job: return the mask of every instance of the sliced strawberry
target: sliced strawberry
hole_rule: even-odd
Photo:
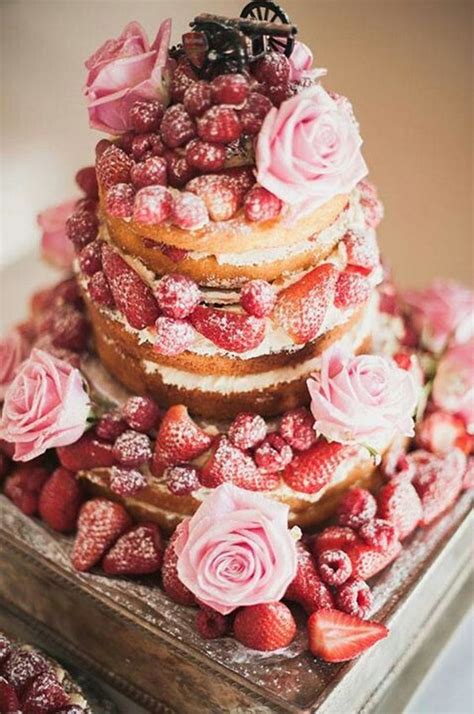
[[[283,328],[297,344],[303,344],[316,338],[324,319],[335,290],[338,272],[335,266],[331,264],[322,264],[307,274],[297,282],[280,292],[273,315],[275,322]]]
[[[382,518],[390,522],[395,528],[398,534],[399,539],[402,540],[409,536],[415,529],[422,518],[423,513],[420,498],[411,483],[407,482],[390,482],[381,488],[377,496],[378,508],[378,515]]]
[[[50,527],[59,532],[66,533],[75,529],[80,506],[83,500],[83,495],[80,486],[73,473],[62,467],[58,467],[53,473],[43,487],[39,500],[39,513],[41,517]]]
[[[109,283],[116,306],[124,315],[131,326],[137,329],[142,329],[154,323],[160,313],[152,292],[135,271],[108,245],[104,243],[102,251],[103,269]]]
[[[35,515],[38,509],[39,496],[41,489],[48,478],[49,472],[45,468],[31,464],[24,464],[15,469],[6,479],[4,487],[4,493],[24,514],[30,516]]]
[[[334,606],[333,598],[329,589],[321,579],[319,575],[314,561],[311,555],[308,551],[302,544],[297,544],[297,571],[294,579],[288,588],[285,594],[286,599],[297,602],[304,608],[307,613],[311,613],[322,608],[330,608]]]
[[[398,540],[393,541],[386,551],[383,552],[373,546],[358,539],[355,543],[344,548],[352,563],[353,576],[366,580],[372,577],[381,571],[397,558],[401,551],[402,547]]]
[[[281,602],[273,602],[245,607],[239,610],[234,621],[234,634],[236,639],[250,649],[262,651],[271,651],[287,647],[295,637],[296,631],[296,623],[291,612],[287,606]]]
[[[152,470],[155,475],[161,475],[164,469],[169,466],[190,461],[200,455],[210,447],[212,440],[211,436],[202,430],[189,415],[186,407],[182,405],[176,405],[169,408],[163,418],[158,432],[152,466]]]
[[[190,318],[192,324],[197,331],[218,346],[231,352],[242,353],[254,349],[263,341],[265,333],[265,321],[253,316],[200,305],[195,309]]]
[[[442,459],[428,453],[428,460],[420,458],[413,480],[413,484],[421,500],[423,515],[420,521],[420,526],[426,526],[433,522],[436,518],[453,505],[461,491],[463,478],[466,468],[466,456],[460,449],[455,449]],[[418,452],[409,455],[414,458]],[[421,452],[422,456],[427,452]]]
[[[313,655],[319,657],[328,662],[341,662],[353,659],[388,635],[389,631],[385,625],[372,621],[365,621],[357,617],[331,609],[316,612],[311,615],[308,621],[309,649]]]
[[[163,587],[168,596],[174,601],[182,605],[189,606],[195,604],[195,597],[187,587],[180,581],[177,571],[177,565],[178,557],[176,553],[174,545],[176,540],[179,535],[179,526],[175,531],[166,548],[163,558],[163,563],[161,571]]]
[[[232,443],[227,437],[221,436],[214,444],[210,458],[201,470],[200,481],[202,485],[208,488],[214,488],[225,482],[230,482],[239,487],[254,491],[273,490],[279,483],[280,479],[275,473],[264,474],[259,470],[251,457]]]
[[[69,704],[70,700],[69,696],[58,680],[56,676],[53,672],[49,671],[38,675],[27,689],[22,705],[23,714],[45,714],[56,711]]]
[[[157,525],[152,523],[145,523],[136,526],[122,535],[111,549],[105,556],[102,562],[102,566],[105,573],[111,575],[137,575],[154,573],[160,570],[163,556],[163,548],[160,531]]]
[[[12,684],[9,683],[4,677],[0,677],[0,712],[11,713],[20,712],[20,703],[18,697]]]
[[[78,530],[71,557],[74,568],[79,571],[87,571],[100,561],[104,554],[114,543],[118,538],[131,524],[131,520],[123,506],[105,499],[94,499],[85,503],[81,509],[77,525]]]
[[[360,234],[350,231],[343,237],[343,242],[346,248],[348,264],[360,267],[365,269],[368,273],[374,268],[379,265],[379,251],[375,234],[372,230],[362,234]]]
[[[113,452],[113,444],[100,440],[92,431],[88,431],[76,443],[62,447],[58,447],[56,451],[60,462],[62,466],[70,471],[75,472],[100,467],[108,467],[116,464],[117,462]]]
[[[306,493],[315,493],[330,482],[338,465],[345,459],[352,450],[350,448],[334,442],[330,443],[320,438],[310,449],[295,456],[283,473],[283,478],[287,485],[294,490]]]
[[[367,301],[370,296],[372,288],[369,280],[365,274],[361,273],[359,268],[348,266],[340,275],[337,281],[334,302],[335,307],[342,309],[359,305]]]

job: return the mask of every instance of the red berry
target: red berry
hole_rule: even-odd
[[[288,607],[280,601],[245,607],[238,611],[234,621],[234,636],[240,642],[251,649],[263,651],[270,651],[287,647],[293,640],[296,634],[296,623]]]
[[[94,213],[82,210],[77,210],[66,220],[66,234],[73,244],[76,250],[79,251],[96,238],[98,230],[98,218]]]
[[[143,161],[134,165],[131,171],[131,178],[132,182],[137,189],[152,185],[166,185],[167,181],[167,163],[165,158],[160,156],[151,156]]]
[[[378,515],[392,524],[396,530],[399,539],[402,540],[412,533],[422,518],[422,507],[420,499],[412,484],[408,482],[390,482],[381,488],[377,496],[378,508]]]
[[[129,183],[130,177],[130,170],[133,164],[129,156],[120,148],[112,144],[104,150],[96,162],[97,178],[102,188],[107,189],[119,183]]]
[[[247,79],[241,74],[227,74],[220,75],[213,79],[210,85],[213,100],[215,104],[236,105],[241,105],[247,98],[249,91],[249,85]]]
[[[462,439],[466,433],[465,424],[461,418],[441,411],[435,411],[424,417],[416,426],[416,442],[418,446],[439,456],[445,455],[451,451],[457,443],[458,439]],[[401,355],[395,355],[394,358],[400,367]],[[412,365],[410,357],[408,370]]]
[[[186,110],[192,117],[200,116],[212,106],[212,95],[211,88],[208,82],[204,81],[198,81],[189,85],[184,93],[183,99],[183,103]]]
[[[215,442],[209,459],[202,469],[200,477],[201,484],[208,488],[214,488],[225,482],[230,482],[241,488],[257,491],[272,490],[278,486],[280,477],[260,472],[252,458],[247,454],[233,445],[227,437],[221,436]]]
[[[322,608],[330,608],[334,606],[333,598],[329,589],[322,581],[319,575],[314,561],[311,555],[301,543],[297,543],[297,571],[294,579],[288,588],[285,594],[286,599],[297,602],[304,608],[307,613],[313,612]]]
[[[453,505],[461,490],[463,477],[466,467],[466,455],[458,449],[454,449],[443,458],[421,451],[415,451],[409,455],[415,463],[416,472],[412,482],[420,498],[422,504],[423,514],[420,525],[424,527],[433,522],[436,518]]]
[[[311,448],[295,456],[283,473],[283,479],[290,488],[305,493],[316,493],[332,480],[336,468],[352,453],[351,449],[335,442],[329,443],[319,438]]]
[[[100,561],[107,550],[113,545],[120,535],[130,527],[131,519],[122,505],[102,498],[89,500],[82,506],[77,523],[78,531],[71,555],[72,564],[76,570],[83,572],[89,570]]]
[[[182,104],[176,104],[169,107],[166,111],[163,118],[160,129],[161,136],[164,142],[168,147],[173,148],[184,145],[196,135],[196,127],[194,121]]]
[[[255,135],[259,133],[264,119],[266,115],[272,108],[272,102],[267,97],[260,93],[256,92],[251,92],[248,97],[242,109],[239,113],[243,134]]]
[[[166,148],[159,134],[154,133],[150,133],[133,137],[131,144],[131,153],[134,160],[140,162],[152,157],[163,156],[166,150]]]
[[[244,209],[247,220],[254,222],[260,222],[274,219],[280,214],[283,205],[281,200],[264,188],[260,186],[254,186],[247,195],[244,201]]]
[[[382,203],[378,198],[376,189],[369,181],[364,180],[359,182],[357,186],[361,193],[361,197],[360,202],[364,212],[365,220],[367,227],[375,229],[378,225],[383,217],[384,213],[384,209]]]
[[[153,523],[144,523],[135,526],[123,534],[106,554],[102,562],[103,571],[109,575],[142,575],[156,573],[160,568],[163,557],[163,546],[160,532],[158,526]]]
[[[12,651],[12,644],[8,638],[2,633],[0,633],[0,668],[7,659],[10,655]]]
[[[255,317],[210,307],[199,305],[190,316],[190,320],[194,328],[201,334],[223,349],[231,352],[242,353],[256,348],[263,341],[265,334],[265,321]]]
[[[128,427],[127,422],[122,417],[120,411],[116,410],[114,411],[110,411],[104,414],[99,420],[95,429],[98,436],[106,441],[113,443]]]
[[[80,169],[75,176],[75,180],[77,184],[87,197],[96,200],[98,199],[98,186],[95,168],[94,166],[90,166]]]
[[[102,264],[102,255],[101,257],[102,243],[100,240],[94,240],[82,249],[79,255],[79,265],[82,273],[86,275],[91,276],[101,270]]]
[[[160,280],[155,290],[155,296],[159,306],[164,315],[174,318],[183,319],[190,315],[199,303],[201,298],[199,287],[191,278],[180,274],[168,274]]]
[[[149,397],[143,396],[131,396],[125,403],[122,409],[122,416],[131,428],[137,431],[147,433],[156,427],[160,414],[160,409],[154,400]]]
[[[240,136],[242,129],[238,115],[236,111],[230,107],[224,106],[214,106],[205,112],[203,116],[197,119],[197,129],[199,137],[206,141],[217,143],[228,144],[238,139]]]
[[[174,71],[170,87],[170,93],[171,99],[175,102],[182,102],[187,89],[196,82],[197,78],[187,58],[184,58],[179,61],[178,65]]]
[[[220,171],[218,175],[226,178],[226,183],[235,191],[237,198],[239,208],[242,204],[246,194],[255,184],[255,177],[251,166],[245,166],[241,167],[231,167]]]
[[[136,469],[113,466],[111,470],[110,479],[110,490],[114,493],[120,496],[134,496],[145,488],[148,484],[147,478],[143,473]]]
[[[336,284],[336,289],[334,299],[334,304],[336,308],[344,308],[357,306],[367,301],[371,295],[372,287],[370,282],[366,275],[359,273],[360,269],[350,266],[340,274]]]
[[[51,334],[53,345],[56,347],[70,350],[74,352],[81,352],[87,347],[89,332],[88,324],[84,314],[69,305],[64,305],[55,310],[52,317]]]
[[[332,609],[327,609],[312,613],[308,621],[309,647],[312,654],[328,662],[342,662],[354,659],[371,647],[378,641],[388,636],[389,630],[383,624],[372,621],[365,621],[355,616]]]
[[[264,280],[257,279],[248,282],[242,288],[240,296],[240,304],[247,313],[256,317],[262,318],[270,315],[276,303],[277,295],[275,288],[271,284]]]
[[[364,580],[354,578],[345,583],[337,590],[336,597],[336,603],[339,609],[349,614],[365,619],[370,611],[373,604],[373,596],[370,588]]]
[[[213,639],[221,637],[225,635],[229,628],[229,623],[228,618],[215,611],[211,612],[207,610],[200,610],[196,615],[196,621],[195,619],[196,628],[201,637],[205,639]]]
[[[232,181],[226,175],[216,174],[209,174],[194,178],[188,183],[186,188],[200,197],[206,206],[209,213],[210,218],[215,221],[224,221],[229,219],[234,215],[238,208],[239,204],[239,193],[238,189]]]
[[[194,139],[187,144],[186,149],[186,159],[189,165],[197,169],[202,172],[211,172],[222,168],[225,164],[226,154],[225,148],[220,144],[207,142],[200,139]]]
[[[196,424],[188,414],[186,407],[178,404],[169,408],[162,420],[157,436],[152,470],[155,475],[160,476],[165,467],[187,462],[192,460],[208,449],[211,443],[211,437]]]
[[[132,149],[133,141],[135,137],[135,133],[133,131],[129,131],[119,136],[115,141],[115,145],[117,146],[130,156]]]
[[[397,534],[392,524],[380,518],[374,518],[362,524],[358,532],[363,541],[383,552],[389,550],[397,539]]]
[[[360,267],[370,271],[374,268],[379,265],[379,251],[376,238],[375,233],[371,232],[357,233],[349,230],[345,235],[343,239],[347,254],[348,264]]]
[[[37,512],[40,492],[49,475],[48,471],[44,468],[30,464],[25,464],[15,468],[5,480],[4,489],[5,494],[25,515],[32,516]]]
[[[150,101],[138,101],[133,104],[129,113],[130,124],[133,129],[140,133],[151,132],[159,129],[160,123],[165,111],[165,105],[157,99]]]
[[[168,488],[173,495],[180,496],[189,495],[200,487],[197,469],[190,465],[176,465],[167,468],[164,473]]]
[[[162,223],[169,218],[171,214],[173,201],[171,193],[167,189],[162,186],[149,186],[139,190],[135,197],[133,213],[133,219],[137,222],[146,225],[157,225]]]
[[[11,654],[3,667],[2,675],[13,687],[20,696],[24,695],[28,687],[35,678],[41,674],[50,671],[50,666],[46,659],[37,651],[28,649],[16,648]]]
[[[62,466],[69,470],[74,472],[102,467],[109,467],[117,463],[113,453],[113,449],[111,444],[101,440],[91,431],[87,431],[79,440],[72,444],[67,446],[57,448],[56,452]]]
[[[163,558],[163,563],[161,571],[163,587],[167,595],[174,601],[182,605],[189,606],[195,604],[195,597],[179,579],[177,571],[177,565],[178,557],[176,553],[174,545],[176,539],[179,535],[179,526],[171,538],[165,550]]]
[[[290,78],[290,64],[288,58],[283,54],[279,52],[268,52],[252,66],[253,75],[259,82],[263,82],[267,87],[272,86],[279,86],[288,83]]]
[[[127,430],[120,435],[114,443],[113,452],[115,457],[120,464],[127,467],[137,467],[142,465],[149,461],[152,455],[150,440],[148,436],[133,430]]]
[[[107,212],[111,215],[116,217],[127,218],[131,216],[133,212],[135,192],[134,188],[130,184],[120,183],[108,188],[105,199],[105,205]]]
[[[262,473],[275,473],[284,469],[292,460],[293,456],[293,452],[291,447],[280,435],[275,432],[268,435],[256,450],[254,456],[257,465]]]
[[[62,467],[58,467],[43,486],[39,500],[39,516],[53,529],[62,533],[72,532],[75,528],[80,507],[83,500],[81,489],[73,473]]]
[[[112,292],[107,279],[103,271],[98,271],[93,275],[88,284],[88,289],[91,299],[100,305],[106,307],[113,308],[115,304]]]
[[[347,554],[341,550],[332,549],[324,551],[320,554],[318,560],[319,572],[322,580],[329,585],[333,586],[337,586],[341,585],[348,580],[352,573],[352,564]]]
[[[97,143],[95,147],[95,153],[96,159],[100,158],[100,157],[108,147],[112,146],[112,142],[106,139],[102,139],[97,142]]]
[[[281,103],[285,101],[295,93],[295,89],[294,84],[287,82],[276,86],[274,85],[266,85],[266,95],[271,101],[274,106],[279,107]]]
[[[377,506],[375,499],[369,491],[361,488],[351,488],[343,496],[339,504],[337,512],[338,522],[342,525],[358,528],[375,517]]]
[[[155,335],[154,350],[160,354],[168,356],[173,356],[183,353],[195,340],[196,336],[195,332],[189,322],[164,316],[160,316],[155,323]]]
[[[259,444],[265,439],[267,432],[267,426],[265,421],[261,416],[251,413],[245,412],[238,415],[231,424],[228,431],[228,437],[233,444],[240,449],[245,450],[253,448]]]
[[[314,419],[306,408],[302,407],[286,412],[280,423],[279,432],[291,447],[300,451],[307,451],[316,441],[316,433],[314,429]]]
[[[208,211],[204,202],[200,197],[190,192],[184,192],[174,197],[171,210],[171,220],[174,225],[184,230],[198,230],[204,227],[209,221],[209,216]]]
[[[185,156],[170,151],[166,153],[168,181],[171,186],[175,188],[183,188],[195,175],[196,171],[193,167],[189,165]]]
[[[0,676],[0,711],[7,713],[20,712],[20,702],[14,688],[4,677]]]

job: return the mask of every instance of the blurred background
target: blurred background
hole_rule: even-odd
[[[364,154],[387,211],[379,233],[382,250],[402,285],[422,285],[438,274],[470,283],[473,274],[472,157],[472,2],[465,0],[282,0],[282,4],[300,29],[299,37],[312,47],[317,65],[330,70],[324,85],[352,99],[365,143]],[[87,127],[87,115],[81,91],[85,76],[83,61],[107,38],[118,35],[129,19],[139,20],[152,38],[162,17],[173,16],[173,40],[177,42],[190,19],[203,10],[237,16],[245,0],[154,0],[147,2],[111,0],[2,0],[2,16],[2,206],[1,265],[5,265],[37,246],[36,214],[41,209],[75,195],[73,176],[77,169],[92,162],[94,145],[101,135]]]

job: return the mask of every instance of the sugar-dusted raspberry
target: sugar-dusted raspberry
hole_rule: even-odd
[[[173,224],[184,230],[197,230],[204,227],[209,221],[209,216],[207,207],[203,200],[198,196],[193,193],[187,191],[180,194],[173,199],[171,211],[171,220]]]
[[[190,324],[184,320],[178,320],[164,316],[159,316],[155,324],[155,339],[154,348],[158,353],[169,356],[178,355],[185,351],[194,341],[196,337],[196,333]]]
[[[197,469],[189,464],[168,467],[165,471],[164,474],[170,492],[177,496],[183,496],[188,495],[200,487]]]
[[[389,521],[379,518],[374,518],[362,524],[358,531],[359,535],[365,542],[383,552],[392,547],[397,539],[397,533],[394,527]]]
[[[244,201],[244,209],[247,220],[255,222],[260,222],[270,220],[276,218],[280,213],[282,209],[282,201],[277,197],[266,189],[260,186],[254,186],[247,195]]]
[[[236,140],[240,137],[242,129],[237,112],[233,108],[221,105],[222,106],[214,106],[205,112],[203,116],[197,119],[198,130],[198,134],[200,138],[206,141],[225,144],[228,144]]]
[[[239,204],[239,191],[227,176],[219,174],[207,174],[193,179],[187,184],[186,188],[199,196],[205,204],[211,219],[215,221],[223,221],[228,220],[234,215],[238,208]]]
[[[131,396],[125,403],[122,409],[122,416],[128,424],[130,428],[140,432],[147,433],[156,427],[160,416],[160,410],[157,404],[152,398],[145,396]]]
[[[229,629],[229,618],[216,611],[209,612],[209,609],[204,610],[202,609],[197,612],[195,622],[198,633],[204,639],[214,639],[225,636]]]
[[[334,586],[339,586],[348,580],[352,573],[352,565],[349,556],[342,550],[333,549],[324,551],[320,554],[318,559],[319,573],[321,578],[326,584]]]
[[[373,603],[373,596],[370,588],[364,580],[357,578],[353,578],[342,585],[336,592],[336,603],[339,609],[349,614],[364,618],[369,614]]]
[[[52,292],[54,306],[66,304],[71,305],[81,310],[83,304],[78,284],[75,278],[68,278],[61,281],[54,286]]]
[[[120,435],[115,442],[113,449],[114,456],[122,466],[133,468],[138,467],[146,463],[151,458],[152,454],[150,439],[147,435],[133,430],[127,430]]]
[[[111,470],[110,481],[110,488],[113,493],[122,496],[131,496],[135,495],[147,487],[147,479],[145,475],[137,469],[131,468],[124,468],[113,466]]]
[[[338,523],[345,526],[349,526],[353,528],[358,528],[368,521],[374,518],[377,508],[376,500],[369,491],[361,488],[352,488],[345,493],[339,504],[337,515]]]
[[[77,210],[66,220],[66,234],[73,244],[76,250],[79,251],[89,243],[96,238],[98,229],[98,219],[95,213],[83,210]]]
[[[135,161],[142,161],[153,156],[163,156],[166,150],[166,147],[162,140],[160,135],[156,133],[148,133],[142,135],[134,136],[131,142],[131,155]]]
[[[282,470],[292,461],[293,453],[291,446],[277,433],[270,433],[256,450],[254,456],[256,463],[262,473],[275,473]]]
[[[182,188],[196,175],[196,169],[189,164],[186,157],[175,152],[168,151],[165,156],[167,163],[168,181],[170,185],[175,188]]]
[[[147,225],[155,225],[160,224],[169,218],[171,214],[173,201],[171,193],[164,186],[147,186],[138,191],[135,197],[133,215],[133,219],[139,223]]]
[[[234,445],[243,450],[251,449],[259,445],[265,439],[267,432],[267,426],[265,420],[260,415],[247,412],[243,412],[237,416],[229,427],[228,438]]]
[[[91,276],[100,270],[102,266],[101,249],[101,240],[94,240],[82,249],[79,255],[79,265],[82,273],[86,275]]]
[[[112,410],[102,415],[97,424],[95,429],[98,436],[105,441],[113,443],[118,437],[128,429],[128,423],[123,419],[119,410]]]
[[[245,284],[241,290],[240,299],[240,304],[248,314],[258,317],[265,317],[271,314],[277,299],[277,294],[275,289],[271,284],[264,280],[256,279]]]
[[[130,170],[132,166],[132,162],[129,156],[120,148],[112,144],[106,148],[97,160],[96,167],[97,178],[101,186],[106,189],[118,183],[128,183],[130,179]]]
[[[141,133],[151,132],[159,129],[159,127],[165,111],[165,105],[158,100],[151,100],[149,101],[138,101],[133,104],[129,112],[130,125],[136,132]]]
[[[66,349],[76,352],[82,351],[86,348],[88,340],[89,332],[88,324],[83,314],[70,305],[64,305],[54,310],[51,328],[52,343],[56,347]]]
[[[232,167],[221,170],[218,175],[226,177],[226,181],[229,186],[236,193],[239,208],[243,203],[245,196],[248,192],[255,184],[255,177],[253,169],[251,166],[244,166],[240,167]]]
[[[169,107],[166,111],[163,118],[160,129],[161,136],[164,142],[168,147],[173,148],[184,145],[196,135],[196,126],[194,121],[182,104],[176,104]]]
[[[167,181],[167,162],[165,158],[160,156],[152,156],[134,165],[131,170],[131,179],[134,186],[138,189],[148,186],[155,185],[166,185]]]
[[[175,102],[182,102],[186,91],[198,78],[196,76],[187,58],[181,58],[179,61],[172,78],[170,86],[170,97]]]
[[[267,87],[284,85],[288,83],[290,79],[290,64],[288,58],[283,54],[277,51],[266,53],[263,58],[254,63],[252,67],[253,76],[260,82],[264,83]]]
[[[272,109],[273,105],[270,99],[264,95],[258,92],[252,91],[249,95],[239,114],[242,130],[244,134],[254,135],[259,133],[265,117],[268,112]]]
[[[226,74],[220,75],[213,79],[210,85],[213,100],[215,104],[236,105],[242,105],[246,99],[249,92],[249,85],[247,79],[241,74]]]
[[[285,413],[280,423],[279,432],[292,448],[302,451],[309,449],[315,442],[317,437],[314,428],[314,420],[307,408],[301,407],[289,411]]]
[[[95,147],[95,153],[96,159],[100,158],[101,156],[108,147],[112,146],[112,142],[105,138],[98,141]]]
[[[81,169],[75,174],[75,180],[80,189],[82,190],[86,197],[96,200],[98,199],[98,186],[95,166],[89,166]]]
[[[91,299],[100,305],[111,308],[114,307],[115,302],[107,279],[103,271],[102,270],[95,273],[91,278],[88,284],[88,289]]]
[[[268,85],[266,89],[266,95],[271,101],[274,106],[279,107],[281,103],[285,101],[295,93],[295,84],[288,82],[278,85]]]
[[[225,147],[221,144],[208,142],[200,139],[193,139],[186,147],[186,159],[189,165],[192,166],[202,172],[212,172],[220,169],[225,165],[226,154]]]
[[[87,197],[83,197],[78,200],[75,205],[75,211],[82,211],[89,212],[95,214],[97,213],[99,206],[98,200]]]
[[[212,106],[212,95],[211,88],[208,82],[204,81],[199,81],[191,84],[185,91],[183,99],[183,104],[187,112],[192,116],[200,116]]]
[[[161,310],[166,316],[179,319],[187,318],[199,303],[201,298],[199,286],[189,277],[179,274],[168,274],[161,279],[156,287],[155,294],[158,304]]]
[[[130,184],[120,183],[109,188],[106,193],[105,202],[106,209],[111,216],[126,218],[131,216],[133,212],[135,192],[134,188]]]

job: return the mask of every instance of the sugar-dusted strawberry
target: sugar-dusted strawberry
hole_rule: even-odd
[[[288,588],[285,594],[285,599],[299,603],[308,614],[322,608],[330,608],[334,606],[333,598],[329,589],[320,577],[314,560],[309,552],[302,544],[297,544],[297,571],[294,579]]]
[[[113,308],[115,304],[112,292],[111,291],[109,283],[103,271],[99,270],[94,274],[89,281],[88,286],[88,291],[90,296],[93,301],[102,306],[110,308]]]
[[[58,467],[43,486],[39,500],[39,515],[51,528],[59,532],[65,533],[73,531],[76,525],[79,509],[83,500],[83,495],[80,486],[73,473],[62,467]]]
[[[361,193],[360,201],[364,214],[367,227],[376,229],[384,215],[384,210],[383,205],[378,198],[375,186],[367,180],[363,180],[356,184]]]
[[[166,467],[191,461],[209,448],[212,440],[210,435],[203,431],[193,420],[189,415],[186,407],[182,405],[174,405],[168,409],[162,420],[157,436],[152,466],[153,473],[160,476]]]
[[[210,608],[206,608],[206,610],[200,609],[196,615],[195,623],[197,631],[203,639],[214,639],[225,636],[229,629],[229,617],[224,616],[216,611],[210,611]]]
[[[264,56],[252,65],[252,72],[254,76],[258,81],[263,83],[268,86],[277,86],[285,84],[290,80],[291,68],[289,60],[283,53],[275,51],[264,53]]]
[[[63,467],[73,472],[90,469],[98,467],[108,467],[117,463],[113,451],[113,447],[111,443],[107,443],[96,436],[93,431],[88,431],[76,442],[70,445],[57,448],[56,452],[60,462]]]
[[[242,287],[240,295],[240,304],[247,313],[256,317],[265,317],[270,315],[276,303],[277,295],[275,288],[271,284],[264,280],[256,279],[248,282]]]
[[[233,444],[240,449],[244,450],[253,448],[263,441],[267,433],[267,426],[265,420],[260,415],[248,412],[243,412],[236,417],[231,424],[228,431],[228,437]]]
[[[348,264],[362,268],[369,272],[379,264],[379,251],[374,231],[359,233],[348,231],[343,238],[343,242],[346,248]]]
[[[179,60],[175,70],[174,70],[170,86],[170,97],[175,102],[181,102],[188,87],[194,84],[198,79],[186,57],[184,57]]]
[[[157,319],[159,312],[157,304],[152,292],[135,271],[108,245],[104,244],[102,252],[103,268],[108,280],[117,307],[125,316],[130,325],[137,329],[142,329],[150,325]]]
[[[354,528],[358,528],[366,522],[374,518],[377,508],[377,504],[373,495],[366,489],[355,487],[346,491],[340,500],[337,511],[337,518],[339,523],[344,526],[348,526]]]
[[[231,352],[240,353],[246,352],[256,348],[263,341],[265,334],[265,324],[264,320],[240,313],[200,305],[195,309],[190,318],[193,327],[201,334],[215,344],[223,349]]]
[[[101,250],[102,246],[102,242],[99,240],[94,240],[83,248],[79,256],[79,265],[81,270],[85,275],[90,276],[101,270],[102,264]]]
[[[50,671],[51,667],[47,661],[40,653],[30,649],[17,648],[12,653],[3,667],[2,675],[14,688],[17,693],[21,696],[32,681],[40,674]]]
[[[388,483],[381,488],[377,496],[378,510],[378,515],[392,524],[396,530],[400,541],[409,536],[415,529],[422,518],[422,507],[420,499],[415,489],[411,483],[407,482],[395,482]]]
[[[341,550],[346,551],[349,546],[359,541],[358,536],[352,528],[340,526],[329,526],[319,533],[314,540],[313,545],[313,552],[316,559],[321,554],[328,550]]]
[[[175,542],[179,534],[180,527],[178,526],[168,544],[163,555],[163,562],[161,572],[163,587],[168,596],[174,601],[182,605],[189,606],[195,604],[195,597],[191,591],[182,583],[178,576],[177,569],[177,565],[178,557],[175,550]]]
[[[243,608],[238,611],[234,621],[234,635],[236,639],[250,649],[262,651],[271,651],[287,647],[293,640],[296,634],[296,623],[289,608],[283,602],[272,602]]]
[[[273,315],[274,319],[291,337],[296,344],[303,344],[315,338],[324,320],[329,305],[334,295],[338,272],[334,265],[327,263],[319,266],[308,273],[302,278],[279,293],[278,299]]]
[[[261,93],[252,91],[249,95],[245,103],[239,112],[239,116],[243,133],[253,136],[259,133],[265,117],[272,107],[272,103],[270,99]]]
[[[330,443],[321,438],[309,449],[296,455],[283,472],[283,478],[286,484],[294,490],[306,493],[315,493],[329,483],[334,475],[334,471],[347,457],[351,451],[350,447],[344,446],[335,442]]]
[[[398,540],[394,540],[387,550],[383,551],[359,539],[354,543],[343,548],[351,560],[353,572],[353,576],[365,580],[369,579],[381,571],[397,558],[401,551],[401,545]]]
[[[301,451],[305,451],[314,445],[317,437],[314,428],[314,419],[308,409],[301,407],[289,411],[285,413],[281,420],[279,428],[279,432],[288,444],[294,449]]]
[[[49,332],[54,346],[61,349],[70,350],[74,352],[82,352],[87,346],[89,335],[89,326],[84,314],[70,305],[64,304],[54,309],[52,317]]]
[[[214,488],[225,482],[230,482],[239,487],[256,491],[273,490],[279,483],[279,477],[275,474],[264,474],[257,467],[253,459],[243,451],[232,444],[227,437],[221,436],[213,445],[210,457],[202,469],[200,476],[200,483],[207,488]]]
[[[100,561],[107,550],[114,544],[121,534],[131,526],[131,519],[122,505],[102,498],[98,498],[86,502],[81,508],[77,525],[78,531],[74,544],[71,556],[72,564],[77,571],[87,571]]]
[[[463,420],[456,416],[440,411],[436,411],[424,417],[416,426],[416,442],[419,447],[440,456],[445,455],[455,447],[458,440],[464,436],[466,432],[465,426]]]
[[[70,700],[69,694],[65,690],[58,680],[54,672],[48,671],[38,675],[28,687],[23,698],[22,705],[22,710],[23,714],[46,714],[49,712],[56,712],[63,707],[69,704]]]
[[[215,221],[224,221],[230,219],[236,211],[239,205],[239,195],[238,191],[227,176],[222,174],[206,174],[192,179],[186,186],[187,189],[201,198],[205,205],[209,213],[210,218]]]
[[[106,554],[102,562],[102,566],[105,573],[111,575],[138,575],[155,573],[160,569],[163,557],[163,546],[160,532],[158,526],[152,523],[142,523],[123,534]]]
[[[72,215],[66,220],[66,235],[75,247],[76,251],[80,251],[89,243],[97,237],[98,225],[98,219],[94,212],[81,209],[76,209]]]
[[[4,677],[0,676],[0,712],[10,713],[21,712],[19,699],[13,686]]]
[[[308,621],[309,649],[313,655],[329,662],[341,662],[354,659],[389,634],[387,627],[383,624],[372,621],[365,621],[358,617],[341,612],[337,610],[330,609],[316,612],[311,615]]]
[[[420,526],[426,526],[433,522],[436,518],[453,505],[461,491],[463,478],[466,467],[466,456],[460,449],[454,449],[443,458],[428,454],[428,460],[419,460],[413,480],[413,484],[421,500],[423,515],[420,521]]]
[[[128,183],[130,179],[130,171],[133,163],[129,156],[121,149],[111,143],[104,151],[97,160],[96,164],[97,176],[98,181],[102,188],[107,189],[119,183]]]
[[[356,306],[366,302],[369,298],[372,290],[370,282],[367,276],[359,271],[364,270],[353,266],[348,266],[339,276],[336,285],[334,300],[335,307],[342,309]]]
[[[371,610],[373,603],[373,595],[371,590],[365,581],[358,578],[352,578],[337,588],[336,595],[336,602],[339,609],[346,613],[365,619]]]
[[[38,509],[39,497],[42,488],[49,476],[48,470],[38,465],[30,464],[25,464],[17,467],[12,472],[6,479],[4,486],[4,493],[24,514],[30,516],[35,515]]]

